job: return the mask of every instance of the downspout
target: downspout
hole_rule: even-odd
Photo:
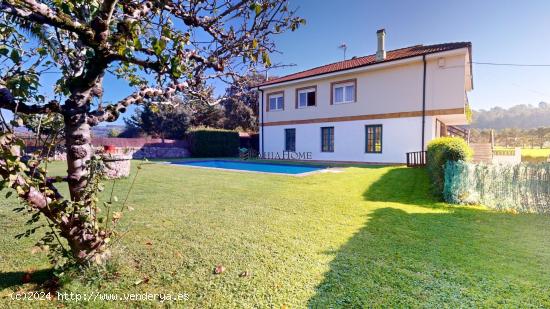
[[[426,106],[426,55],[422,55],[423,67],[423,82],[422,103],[422,139],[421,143],[422,143],[421,147],[421,151],[424,151],[425,143],[425,126]]]
[[[259,147],[260,152],[260,156],[264,157],[263,156],[264,148],[264,94],[263,90],[258,87],[259,92],[260,90],[261,96],[260,104],[261,120],[261,129],[260,127],[261,133],[261,147]]]

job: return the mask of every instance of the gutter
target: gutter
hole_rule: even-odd
[[[426,107],[426,55],[422,55],[423,67],[423,81],[422,102],[422,130],[421,147],[421,151],[424,151],[425,143],[425,127]]]
[[[259,147],[260,155],[264,154],[263,153],[264,147],[264,90],[259,87],[257,88],[261,93],[260,107],[261,119],[261,128],[260,126],[261,134],[261,147]]]

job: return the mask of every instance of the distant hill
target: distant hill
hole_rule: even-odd
[[[473,111],[471,128],[487,129],[490,128],[495,129],[514,128],[529,129],[541,127],[550,127],[550,104],[545,102],[540,102],[538,106],[528,105],[517,105],[507,109],[499,107],[495,107],[488,110],[483,110]]]
[[[125,127],[124,125],[105,125],[101,126],[97,126],[92,128],[92,135],[96,137],[108,137],[110,131],[112,130],[116,131],[120,133],[120,132],[124,131]]]

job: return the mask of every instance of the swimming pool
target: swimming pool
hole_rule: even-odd
[[[298,175],[322,170],[327,167],[321,166],[312,166],[300,165],[282,164],[251,162],[232,161],[224,160],[205,160],[203,161],[172,162],[172,164],[195,167],[211,168],[235,170],[257,172],[270,173],[283,174]]]

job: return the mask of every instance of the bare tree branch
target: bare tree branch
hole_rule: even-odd
[[[104,0],[100,7],[99,12],[96,18],[92,21],[92,25],[96,33],[94,38],[98,41],[105,41],[109,34],[109,25],[116,5],[119,0]]]
[[[40,114],[52,112],[61,112],[61,108],[59,103],[55,100],[53,100],[44,105],[30,105],[16,102],[16,101],[10,91],[6,88],[0,88],[0,108],[4,108],[13,112],[17,112],[25,114]]]
[[[20,4],[13,0],[3,0],[0,4],[0,11],[13,15],[38,24],[48,25],[69,31],[78,34],[81,39],[91,45],[95,45],[93,38],[93,30],[82,24],[75,21],[69,16],[61,12],[56,12],[50,9],[47,5],[39,3],[33,0],[19,0]],[[26,9],[22,8],[23,5]]]
[[[184,82],[179,84],[170,86],[165,89],[155,88],[150,87],[141,89],[140,91],[136,92],[115,104],[108,105],[101,109],[100,109],[87,113],[88,125],[94,126],[104,121],[108,122],[112,122],[117,120],[121,113],[125,112],[127,107],[133,104],[138,104],[142,103],[146,100],[150,100],[156,98],[161,97],[167,100],[171,98],[175,93],[183,91],[187,89],[187,83]]]

